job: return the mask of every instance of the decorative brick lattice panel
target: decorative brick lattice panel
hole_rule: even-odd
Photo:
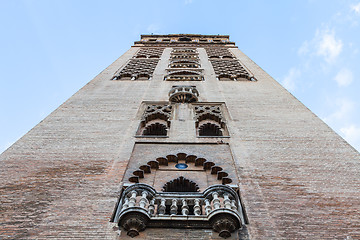
[[[195,112],[197,121],[201,121],[201,117],[205,115],[211,115],[215,117],[217,122],[221,123],[223,118],[220,107],[219,105],[196,105],[195,108]]]
[[[196,49],[188,48],[174,48],[172,52],[171,53],[171,59],[174,60],[193,60],[197,61],[198,59],[198,51],[197,53]]]
[[[143,115],[142,120],[145,124],[152,120],[157,119],[162,119],[166,121],[168,121],[168,125],[170,125],[170,122],[167,120],[169,120],[171,116],[172,106],[170,105],[164,104],[166,105],[157,105],[153,104],[147,106]],[[163,116],[161,117],[158,116]]]
[[[172,52],[172,53],[187,54],[198,54],[195,48],[174,48]]]
[[[197,69],[200,67],[198,53],[196,49],[188,48],[174,48],[172,52],[171,52],[169,69],[168,70],[169,74],[164,77],[164,80],[169,81],[201,81],[204,79],[200,71],[194,71],[194,68]],[[182,68],[184,70],[178,70]]]
[[[147,106],[142,117],[139,129],[137,135],[150,136],[166,136],[169,128],[170,128],[170,120],[172,110],[172,106],[167,104],[163,105],[157,105],[153,104]]]
[[[128,63],[119,73],[115,75],[114,80],[149,80],[152,75],[155,68],[159,61],[159,59],[131,59]]]
[[[160,58],[163,52],[164,48],[157,47],[159,48],[141,48],[137,54],[136,53],[135,58]]]
[[[197,131],[197,135],[200,136],[227,136],[228,134],[226,127],[225,120],[224,122],[223,118],[220,105],[196,105],[194,108],[196,117],[196,121],[195,124]]]
[[[216,58],[233,58],[233,56],[227,48],[221,48],[215,47],[217,48],[206,48],[206,51],[209,58],[215,57]]]
[[[220,78],[227,78],[230,80],[234,80],[238,78],[244,78],[250,80],[251,80],[251,76],[240,63],[236,60],[214,59],[210,59],[210,61],[217,76],[221,81],[222,79]]]
[[[174,69],[175,67],[176,69],[183,68],[200,68],[200,64],[195,60],[189,60],[191,61],[185,60],[174,60],[170,63],[169,67]]]

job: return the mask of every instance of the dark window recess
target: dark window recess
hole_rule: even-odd
[[[163,192],[198,192],[199,190],[199,188],[197,184],[196,183],[181,176],[181,177],[178,178],[171,181],[170,181],[163,186]]]
[[[155,123],[148,126],[144,129],[143,135],[148,136],[166,136],[167,134],[167,127],[164,125],[159,123]]]
[[[182,41],[188,41],[186,42],[193,41],[190,39],[192,38],[182,37],[177,40]]]
[[[201,125],[199,128],[199,136],[223,136],[222,132],[220,127],[214,124],[208,123],[207,124]]]

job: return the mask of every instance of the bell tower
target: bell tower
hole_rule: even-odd
[[[212,85],[212,81],[238,81],[251,82],[256,81],[250,71],[244,68],[226,46],[235,47],[226,36],[181,35],[157,36],[143,36],[140,42],[135,43],[139,48],[132,58],[113,75],[112,80],[120,84],[124,81],[143,82],[153,81],[154,88],[164,89],[165,93],[143,100],[139,109],[140,123],[136,133],[136,142],[123,179],[122,191],[112,221],[118,224],[124,236],[147,238],[153,234],[154,228],[173,229],[188,229],[194,231],[201,229],[208,229],[206,234],[208,238],[232,238],[237,239],[240,235],[247,236],[246,224],[247,220],[238,185],[238,174],[229,144],[230,135],[227,126],[229,115],[225,100],[219,101],[220,92],[214,89],[213,96],[206,92],[207,86]],[[179,239],[186,236],[180,234]],[[199,48],[203,42],[203,48]]]
[[[0,238],[7,239],[242,239],[360,239],[359,197],[360,183],[360,154],[250,59],[225,35],[171,34],[167,35],[144,35],[124,54],[30,131],[0,156],[1,167],[0,176]]]

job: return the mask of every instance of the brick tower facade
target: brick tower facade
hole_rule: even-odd
[[[176,34],[172,35],[144,35],[123,55],[2,154],[0,176],[0,239],[233,239],[360,239],[360,154],[244,54],[225,35],[209,35]]]

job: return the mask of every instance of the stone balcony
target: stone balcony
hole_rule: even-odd
[[[128,236],[135,237],[147,227],[182,228],[210,228],[219,233],[219,236],[225,238],[230,237],[232,232],[238,229],[241,229],[244,224],[242,209],[238,194],[230,187],[223,185],[214,185],[207,188],[203,193],[195,192],[158,192],[150,186],[145,184],[135,184],[128,187],[122,192],[114,221],[126,231]]]
[[[196,88],[196,86],[173,86],[168,95],[169,95],[169,100],[170,102],[181,103],[188,103],[197,102],[198,100],[199,93]]]

